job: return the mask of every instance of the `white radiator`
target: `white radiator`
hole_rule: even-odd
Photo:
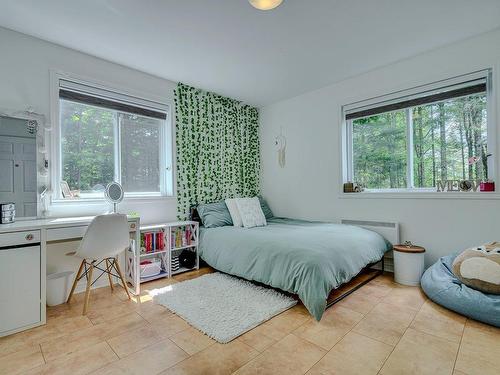
[[[373,231],[381,235],[393,244],[400,244],[399,229],[399,223],[391,222],[374,221],[360,220],[342,219],[341,222],[342,224],[359,226]],[[384,270],[386,271],[393,272],[394,268],[393,261],[393,254],[392,250],[386,253],[384,257]],[[379,268],[382,267],[378,265],[373,268]]]

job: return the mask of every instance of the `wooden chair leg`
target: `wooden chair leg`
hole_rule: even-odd
[[[81,263],[75,278],[69,295],[67,301],[69,304],[73,295],[78,282],[79,277],[80,277],[84,266],[85,260],[84,258]]]
[[[111,262],[107,259],[105,260],[106,264],[106,268],[109,282],[111,290],[112,292],[114,289],[111,274],[112,267],[111,266]]]
[[[123,288],[124,288],[130,301],[131,297],[129,293],[128,288],[126,284],[122,273],[117,260],[116,259],[113,259],[113,263],[118,274],[121,280]]]
[[[82,315],[86,315],[88,307],[89,302],[90,290],[92,282],[92,277],[94,265],[94,263],[92,262],[89,267],[87,282],[86,290],[85,295],[83,311]]]

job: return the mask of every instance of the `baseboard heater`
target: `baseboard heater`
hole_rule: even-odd
[[[372,221],[364,220],[342,219],[341,222],[342,224],[359,226],[373,231],[381,235],[393,244],[399,244],[400,240],[399,223],[395,222]],[[391,250],[385,253],[384,260],[384,271],[389,272],[394,272],[393,250]],[[371,267],[378,269],[382,269],[382,265],[378,263]]]

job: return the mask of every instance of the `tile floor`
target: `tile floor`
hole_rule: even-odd
[[[435,304],[426,298],[419,288],[401,286],[393,283],[391,275],[380,276],[328,310],[320,322],[314,321],[300,304],[225,345],[218,344],[160,306],[152,303],[146,291],[198,276],[211,270],[207,268],[199,271],[145,284],[141,296],[128,301],[123,289],[118,288],[112,293],[108,287],[92,291],[90,310],[87,316],[81,316],[83,295],[77,295],[71,305],[62,305],[48,309],[48,322],[45,326],[0,339],[0,374],[243,374],[340,374],[344,375],[381,374],[481,375],[500,374],[500,330],[462,317]]]

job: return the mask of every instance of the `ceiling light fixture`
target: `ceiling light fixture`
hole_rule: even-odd
[[[283,0],[249,0],[249,3],[255,8],[261,10],[269,10],[273,9],[277,7],[281,4]]]

